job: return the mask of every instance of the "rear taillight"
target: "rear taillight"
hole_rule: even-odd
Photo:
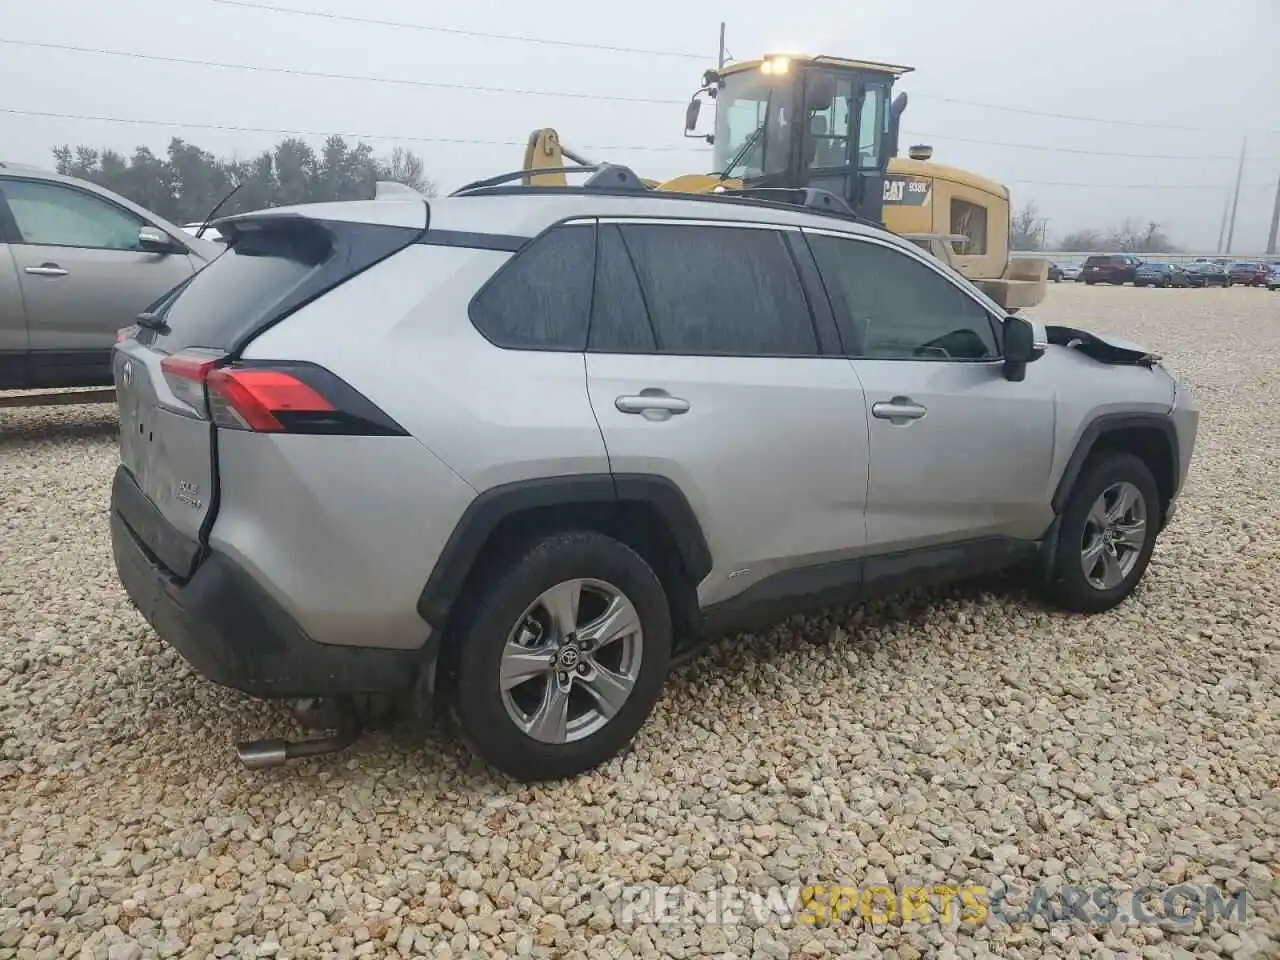
[[[212,371],[207,380],[210,412],[213,420],[220,426],[263,432],[287,432],[286,423],[315,422],[328,419],[336,412],[332,403],[293,374],[281,370],[257,368],[241,369],[227,368]]]
[[[268,433],[404,436],[407,432],[371,401],[328,370],[312,363],[256,361],[228,362],[226,354],[186,351],[165,358],[160,365],[174,394],[221,428]]]
[[[206,381],[209,416],[219,427],[257,432],[304,434],[404,436],[406,431],[366,397],[326,369],[310,363],[249,361],[218,367],[210,371]]]
[[[167,383],[176,397],[197,411],[203,416],[207,416],[205,397],[205,383],[209,373],[225,360],[225,354],[205,351],[185,351],[162,358],[160,367]]]

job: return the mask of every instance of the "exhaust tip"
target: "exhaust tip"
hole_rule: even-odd
[[[244,742],[237,745],[236,749],[237,757],[246,768],[252,770],[260,770],[284,765],[288,759],[288,742],[282,739],[263,740]]]

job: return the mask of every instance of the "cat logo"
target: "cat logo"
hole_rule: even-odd
[[[927,178],[892,176],[884,179],[882,203],[915,206],[922,206],[928,204],[931,193],[931,181]]]

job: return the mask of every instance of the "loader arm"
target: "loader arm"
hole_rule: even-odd
[[[547,173],[526,175],[522,181],[525,186],[563,187],[568,185],[565,169],[574,165],[591,166],[591,162],[562,144],[557,131],[553,127],[535,129],[530,135],[525,150],[523,170],[547,170]],[[657,181],[641,178],[642,182],[651,189],[660,187]]]

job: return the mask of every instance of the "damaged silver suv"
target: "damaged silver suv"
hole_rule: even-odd
[[[113,485],[111,523],[116,565],[127,592],[158,633],[208,679],[263,697],[356,699],[367,693],[451,706],[465,739],[491,764],[522,781],[575,775],[610,759],[633,740],[660,695],[670,662],[702,640],[807,609],[858,601],[879,592],[1029,564],[1052,600],[1067,610],[1096,614],[1124,601],[1142,577],[1188,472],[1199,419],[1188,393],[1151,352],[1106,338],[1006,314],[961,276],[903,239],[849,216],[747,196],[700,197],[647,191],[627,171],[608,167],[581,188],[534,188],[488,182],[435,201],[415,196],[264,211],[218,221],[228,251],[151,313],[116,346],[122,460]],[[260,765],[334,745],[257,743],[242,754]]]

